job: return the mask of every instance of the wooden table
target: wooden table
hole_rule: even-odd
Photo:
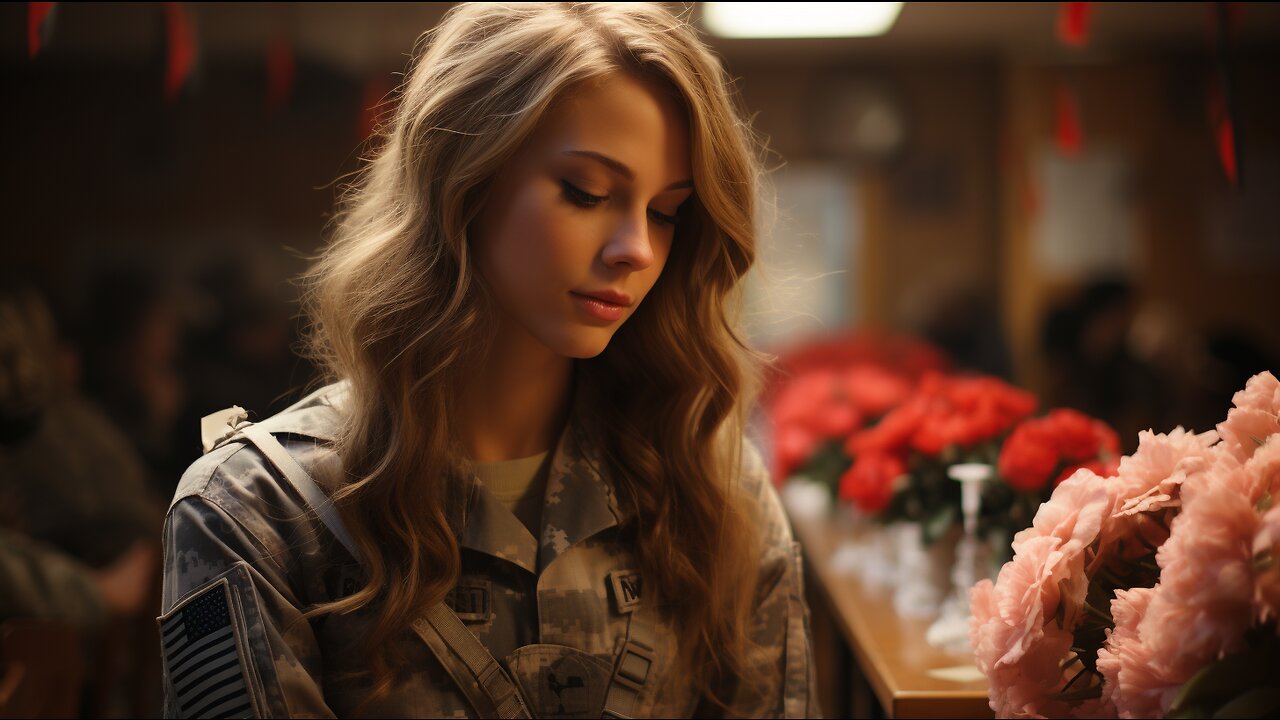
[[[830,560],[842,541],[855,531],[831,519],[794,519],[792,524],[805,553],[807,593],[812,615],[812,630],[824,714],[828,717],[872,717],[880,715],[895,718],[992,718],[985,678],[963,681],[942,678],[972,667],[974,661],[970,655],[955,655],[926,644],[925,633],[932,620],[902,617],[894,610],[891,591],[865,588],[855,575],[834,570]]]

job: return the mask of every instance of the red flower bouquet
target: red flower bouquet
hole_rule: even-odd
[[[923,523],[925,542],[931,542],[960,519],[960,486],[946,476],[946,468],[958,462],[994,462],[1000,438],[1036,408],[1034,397],[997,379],[983,376],[946,376],[934,372],[925,375],[912,395],[882,418],[879,423],[851,435],[844,444],[845,452],[853,459],[851,468],[841,476],[840,496],[886,521],[905,520]]]
[[[780,358],[766,386],[763,402],[773,426],[775,482],[781,483],[798,472],[835,487],[838,476],[848,468],[850,461],[841,448],[846,438],[904,402],[913,392],[920,376],[947,365],[942,355],[926,344],[906,338],[897,338],[868,333],[858,333],[805,345]]]

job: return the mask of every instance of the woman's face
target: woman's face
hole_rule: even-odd
[[[590,358],[602,352],[618,328],[632,315],[659,278],[672,247],[677,211],[692,193],[689,140],[684,113],[674,101],[644,81],[623,73],[569,91],[554,105],[523,147],[497,175],[471,233],[479,270],[492,289],[509,332],[522,333],[561,356]]]

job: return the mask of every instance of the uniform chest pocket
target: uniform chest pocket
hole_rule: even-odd
[[[611,665],[598,657],[567,646],[544,644],[534,644],[517,649],[506,658],[506,663],[535,717],[596,718],[601,716],[612,673]]]

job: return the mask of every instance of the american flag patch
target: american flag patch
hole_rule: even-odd
[[[252,705],[237,644],[236,625],[233,621],[228,582],[224,579],[186,601],[160,621],[161,642],[169,681],[173,689],[174,705],[178,718],[253,718]]]

